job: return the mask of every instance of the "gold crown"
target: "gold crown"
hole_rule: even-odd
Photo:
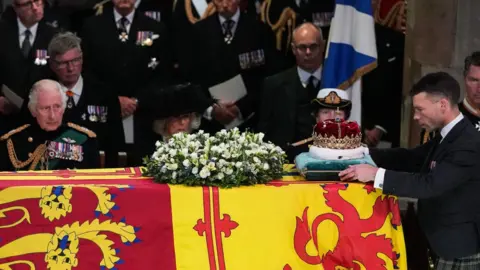
[[[346,136],[342,138],[336,138],[336,137],[332,135],[333,136],[328,137],[328,135],[323,136],[320,134],[313,133],[313,145],[317,147],[323,148],[334,149],[354,149],[360,147],[362,138],[361,134],[358,134],[355,136],[350,137]]]
[[[320,122],[315,126],[313,134],[313,145],[317,147],[332,149],[352,149],[357,148],[361,146],[362,134],[359,126],[356,122],[352,121],[346,121],[342,119],[331,119],[324,121]]]

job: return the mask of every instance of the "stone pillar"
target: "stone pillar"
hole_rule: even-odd
[[[478,15],[480,8],[480,0],[423,0],[419,1],[411,0],[408,2],[407,17],[407,25],[405,51],[404,86],[404,102],[402,116],[401,146],[405,147],[418,145],[420,141],[420,127],[412,120],[413,114],[411,100],[408,95],[411,85],[424,75],[431,72],[442,71],[448,72],[457,79],[463,90],[463,61],[472,51],[480,50],[480,33],[477,29],[480,19]]]

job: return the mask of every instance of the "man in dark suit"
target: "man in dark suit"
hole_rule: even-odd
[[[146,91],[151,87],[158,87],[165,83],[169,77],[171,65],[169,55],[171,54],[168,37],[165,26],[161,23],[157,22],[140,12],[134,11],[135,0],[113,0],[114,10],[105,10],[102,15],[89,18],[85,23],[82,33],[85,70],[91,73],[110,87],[119,98],[122,115],[124,119],[133,115],[133,140],[128,140],[128,152],[134,151],[133,142],[148,139],[154,135],[151,129],[151,124],[144,115],[148,115],[148,111],[142,110],[141,106],[137,106],[137,97],[141,91]],[[140,165],[142,160],[129,160],[129,165]]]
[[[74,122],[86,127],[96,133],[99,141],[99,149],[105,152],[105,166],[113,168],[118,166],[118,153],[124,143],[124,135],[121,117],[119,101],[117,97],[107,86],[88,74],[82,74],[83,57],[80,45],[81,40],[71,32],[64,32],[56,35],[49,44],[48,51],[50,58],[49,65],[55,74],[55,78],[60,83],[61,89],[68,97],[67,104],[63,118],[64,122]],[[24,110],[28,113],[27,102],[24,102]]]
[[[376,146],[381,139],[390,142],[393,147],[398,147],[400,139],[402,96],[403,74],[404,49],[405,35],[391,28],[379,24],[375,24],[375,31],[378,56],[376,68],[362,77],[362,120],[363,126],[366,130],[365,135],[367,142],[370,147]]]
[[[191,51],[192,57],[188,63],[181,63],[182,67],[186,69],[185,73],[192,82],[201,85],[210,97],[209,88],[224,82],[240,74],[246,89],[246,95],[238,100],[220,100],[220,103],[224,102],[231,103],[225,106],[210,106],[205,113],[205,118],[209,120],[202,123],[202,128],[209,132],[216,132],[236,119],[244,122],[239,128],[254,128],[256,124],[256,115],[258,106],[261,83],[265,77],[275,72],[279,60],[277,51],[274,47],[274,39],[272,31],[264,24],[255,19],[255,15],[251,16],[247,13],[241,11],[239,7],[240,0],[214,1],[217,13],[195,24]],[[221,111],[230,111],[228,117]],[[209,103],[213,105],[213,98]]]
[[[0,35],[3,39],[0,43],[0,86],[5,85],[20,97],[25,96],[33,84],[37,81],[51,76],[51,72],[47,65],[47,47],[49,42],[55,33],[56,29],[47,24],[44,18],[44,9],[42,0],[31,1],[23,0],[15,0],[12,5],[16,15],[13,20],[3,19],[0,22]],[[15,112],[14,107],[5,97],[0,96],[0,121],[4,123],[9,122],[14,122],[14,118],[11,114]]]
[[[480,188],[480,177],[478,173],[480,166],[480,138],[477,131],[459,110],[457,103],[460,96],[460,88],[458,82],[447,73],[440,72],[426,75],[412,87],[411,94],[415,111],[414,118],[426,130],[440,130],[439,136],[425,144],[413,149],[368,149],[378,168],[368,165],[354,165],[339,174],[342,180],[358,180],[364,182],[374,182],[375,188],[383,190],[383,193],[406,197],[419,198],[418,213],[419,221],[433,252],[437,255],[436,269],[480,269],[480,211],[477,206],[480,202],[477,192]]]
[[[301,147],[293,148],[288,145],[298,141],[303,140],[311,136],[315,123],[315,119],[312,115],[312,106],[311,101],[316,98],[320,86],[325,42],[319,29],[314,25],[310,23],[305,23],[298,27],[294,32],[294,37],[292,45],[293,54],[295,55],[297,64],[296,66],[266,79],[263,86],[258,127],[258,131],[263,132],[266,139],[271,141],[284,149],[287,153],[288,159],[292,162],[297,154],[306,150]]]

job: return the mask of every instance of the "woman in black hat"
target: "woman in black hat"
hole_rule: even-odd
[[[139,104],[142,104],[142,108],[151,112],[152,122],[152,129],[155,134],[155,138],[151,141],[139,142],[135,147],[139,147],[142,157],[149,156],[155,151],[155,141],[167,141],[175,134],[181,132],[190,133],[199,128],[203,112],[211,105],[200,87],[189,83],[179,84],[153,90],[138,99]]]

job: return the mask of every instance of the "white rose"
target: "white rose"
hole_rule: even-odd
[[[258,133],[258,139],[261,141],[263,141],[265,135],[263,134],[265,133]]]
[[[222,179],[224,178],[224,174],[222,173],[218,173],[217,176],[217,178],[221,180]]]
[[[156,141],[155,145],[157,148],[161,145],[160,141]]]
[[[225,174],[230,175],[233,173],[233,169],[231,168],[227,168],[225,172]]]
[[[191,156],[190,157],[194,160],[198,159],[198,157],[197,153],[193,153],[189,155]]]
[[[177,172],[173,172],[171,177],[173,178],[171,179],[176,179],[177,175]]]
[[[255,163],[261,163],[260,159],[258,157],[254,157],[253,159]]]
[[[188,148],[183,148],[182,151],[181,150],[183,156],[187,156],[188,154]]]
[[[222,154],[223,159],[224,158],[229,159],[231,156],[230,152],[227,150]]]
[[[177,150],[176,149],[172,149],[169,151],[169,155],[171,156],[175,156],[177,154]]]
[[[178,169],[178,164],[174,163],[173,164],[169,164],[167,165],[167,169],[170,170],[174,171]]]
[[[201,158],[200,161],[200,162],[202,165],[206,165],[207,164],[207,160],[205,158]]]
[[[197,168],[199,167],[194,167],[192,170],[192,174],[196,175],[197,174],[199,169]]]
[[[236,162],[235,166],[238,168],[239,168],[243,165],[242,162]]]
[[[268,163],[264,163],[263,168],[264,170],[268,170],[270,168]]]
[[[191,162],[187,159],[186,158],[183,162],[184,167],[188,168],[191,164]]]
[[[206,177],[210,176],[210,172],[208,168],[207,167],[203,167],[199,174],[201,178],[208,178]]]

